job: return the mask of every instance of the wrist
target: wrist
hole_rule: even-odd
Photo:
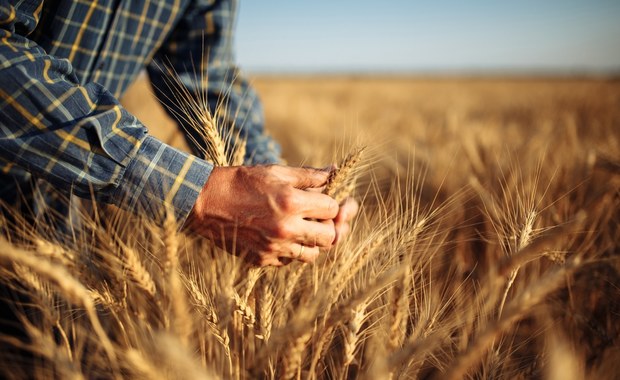
[[[230,217],[230,210],[226,207],[227,201],[227,197],[232,195],[231,190],[236,171],[236,167],[229,167],[215,166],[211,172],[207,180],[198,195],[195,203],[189,215],[186,223],[187,227],[193,230],[199,227],[202,229],[207,225],[212,224],[215,219],[226,219]]]

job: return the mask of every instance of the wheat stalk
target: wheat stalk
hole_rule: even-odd
[[[0,241],[0,245],[5,248],[0,250],[0,257],[27,267],[33,272],[46,279],[58,287],[67,299],[77,305],[83,307],[87,314],[91,323],[92,327],[109,359],[115,378],[120,376],[116,354],[112,343],[106,334],[97,315],[93,302],[87,289],[76,279],[72,276],[61,266],[55,265],[43,260],[32,257],[26,252],[17,250],[4,241]]]
[[[179,272],[179,245],[177,227],[173,212],[169,211],[166,215],[164,227],[165,263],[164,267],[168,282],[169,290],[168,298],[169,298],[171,305],[173,328],[176,335],[186,347],[189,343],[189,339],[193,329],[193,324],[189,312],[187,304],[186,294],[183,290],[182,282]]]

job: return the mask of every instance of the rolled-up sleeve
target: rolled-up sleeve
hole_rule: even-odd
[[[213,168],[212,164],[196,157],[171,147],[148,135],[142,143],[139,150],[127,167],[125,173],[116,189],[110,194],[112,203],[118,203],[128,208],[144,210],[151,215],[161,215],[163,205],[174,210],[178,222],[182,224],[193,207],[200,192],[207,180]]]

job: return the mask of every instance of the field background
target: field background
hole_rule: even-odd
[[[260,379],[617,379],[620,369],[620,82],[614,79],[459,77],[273,77],[253,78],[264,104],[268,129],[282,144],[285,159],[292,165],[324,166],[339,161],[359,145],[367,146],[359,172],[344,163],[332,178],[346,176],[334,193],[348,192],[350,180],[362,206],[347,238],[310,265],[294,261],[282,268],[255,268],[216,247],[213,242],[180,231],[172,217],[159,222],[150,215],[130,215],[118,208],[82,203],[69,235],[58,232],[53,211],[31,225],[17,212],[1,223],[0,281],[25,299],[13,304],[28,337],[26,343],[0,333],[0,375],[4,378],[21,378]],[[182,148],[184,138],[153,99],[143,76],[122,100],[160,139]]]
[[[583,148],[618,149],[618,141],[605,141],[608,132],[618,126],[620,99],[620,81],[612,78],[564,78],[440,77],[343,76],[261,76],[251,79],[264,105],[267,129],[283,145],[283,156],[293,165],[322,158],[324,152],[331,152],[334,143],[343,139],[353,139],[361,131],[365,137],[379,138],[375,142],[384,153],[397,151],[408,155],[415,146],[417,155],[428,156],[430,150],[441,148],[459,148],[453,145],[463,137],[510,150],[527,143],[548,145],[549,141],[531,139],[535,136],[551,133]],[[128,91],[122,101],[125,106],[149,127],[151,133],[164,141],[186,149],[183,139],[174,122],[170,120],[153,97],[145,77],[141,77]],[[598,146],[601,142],[612,144],[608,147]]]

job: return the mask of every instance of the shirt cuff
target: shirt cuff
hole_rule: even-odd
[[[199,194],[213,169],[213,165],[199,158],[176,149],[148,135],[143,141],[135,157],[130,161],[120,182],[111,198],[112,202],[123,209],[139,213],[143,213],[157,220],[162,220],[167,210],[174,211],[177,223],[182,226],[194,205]]]

